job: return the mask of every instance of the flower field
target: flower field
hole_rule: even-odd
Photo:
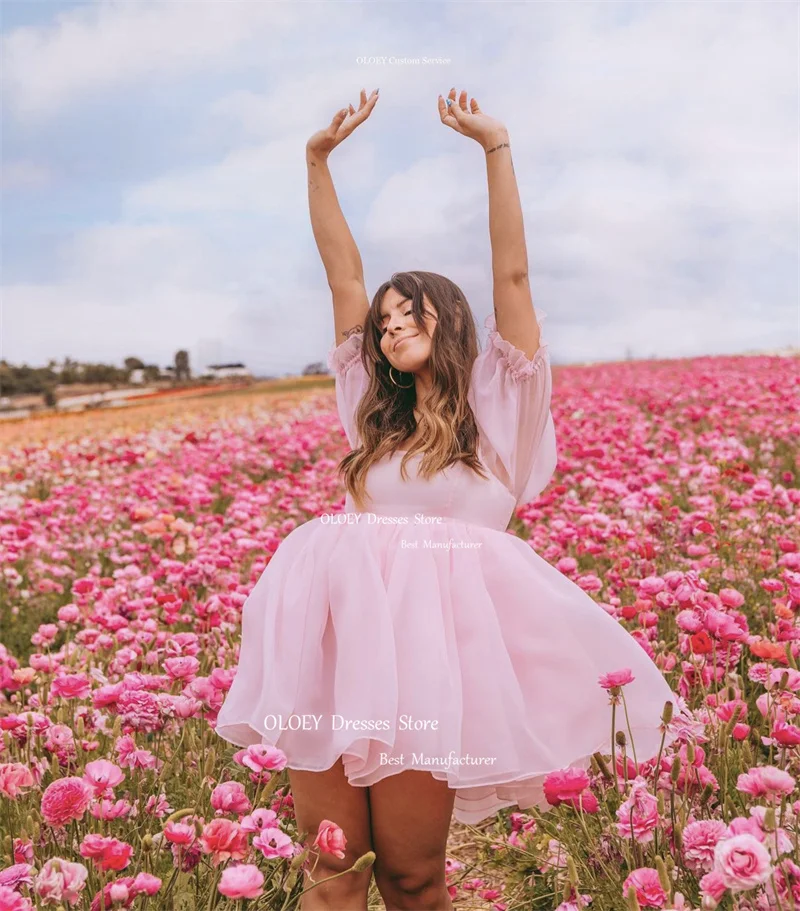
[[[330,387],[290,393],[234,393],[207,401],[157,403],[118,413],[92,413],[0,428],[0,911],[35,909],[296,909],[304,873],[322,852],[341,852],[348,836],[331,820],[314,833],[297,832],[283,754],[267,745],[237,749],[214,734],[215,717],[235,673],[242,604],[284,536],[299,524],[344,502],[335,468],[346,447]],[[596,683],[608,692],[608,725],[615,725],[617,752],[594,757],[591,770],[554,770],[547,783],[548,813],[506,810],[477,827],[454,825],[447,868],[455,909],[627,911],[631,909],[800,910],[800,449],[800,360],[757,355],[555,368],[553,412],[559,445],[559,469],[540,499],[519,509],[510,528],[613,615],[652,657],[682,699],[662,721],[678,738],[655,757],[639,757],[625,730],[625,667]],[[373,887],[371,909],[384,907]]]

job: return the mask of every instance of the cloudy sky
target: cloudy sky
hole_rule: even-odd
[[[380,2],[269,2],[265,0],[91,0],[79,3],[39,0],[0,0],[2,79],[2,242],[0,356],[14,363],[41,364],[64,357],[120,363],[130,354],[165,366],[185,346],[196,369],[214,361],[242,360],[257,373],[283,374],[325,357],[334,335],[330,295],[309,222],[304,142],[342,107],[380,86],[380,99],[372,115],[329,160],[337,193],[363,258],[369,296],[394,271],[418,268],[446,274],[463,288],[480,324],[492,305],[485,158],[480,146],[440,123],[436,95],[463,88],[508,127],[525,218],[531,284],[554,362],[741,352],[800,343],[799,9],[796,2]]]

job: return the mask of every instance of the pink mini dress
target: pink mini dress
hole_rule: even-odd
[[[284,751],[289,769],[327,771],[340,756],[350,784],[365,787],[412,767],[426,771],[455,789],[454,817],[472,825],[509,806],[548,808],[542,785],[548,773],[570,767],[588,769],[592,752],[611,753],[611,711],[608,694],[597,682],[602,674],[630,667],[635,680],[624,687],[627,711],[617,708],[616,729],[632,734],[638,762],[655,757],[662,742],[661,716],[666,701],[680,702],[643,646],[583,590],[507,529],[515,508],[536,498],[552,477],[558,459],[551,411],[552,373],[546,341],[531,358],[500,337],[491,313],[485,320],[489,338],[473,364],[469,399],[479,430],[479,454],[490,478],[484,480],[462,464],[451,466],[432,479],[417,479],[412,456],[408,481],[400,477],[401,452],[385,458],[368,472],[369,506],[360,514],[347,494],[343,513],[319,516],[294,529],[283,540],[243,605],[241,646],[237,671],[216,720],[216,733],[236,745],[271,744]],[[369,379],[361,359],[362,334],[354,334],[329,352],[339,414],[351,448],[358,445],[354,416]],[[677,736],[668,728],[664,748]],[[535,309],[540,325],[546,313]]]

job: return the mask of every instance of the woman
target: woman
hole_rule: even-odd
[[[571,765],[587,769],[593,751],[611,752],[608,703],[597,677],[628,667],[634,678],[625,691],[630,735],[639,761],[656,756],[662,739],[661,713],[674,694],[643,647],[582,590],[506,529],[515,507],[539,495],[556,467],[556,440],[550,408],[552,383],[548,349],[530,296],[522,215],[506,128],[454,89],[438,102],[442,123],[481,145],[486,156],[494,294],[487,346],[479,353],[475,323],[462,291],[446,277],[427,272],[397,273],[368,301],[360,257],[338,203],[326,161],[332,150],[371,114],[379,94],[362,92],[359,109],[342,110],[306,145],[312,226],[333,295],[336,340],[328,358],[335,375],[338,410],[352,448],[339,464],[347,491],[344,514],[317,517],[286,536],[245,603],[239,669],[218,717],[216,732],[236,744],[273,743],[286,754],[298,827],[313,834],[326,818],[343,827],[347,840],[345,858],[322,855],[314,881],[349,868],[360,855],[374,850],[376,883],[388,909],[452,909],[444,878],[450,816],[473,824],[507,806],[547,807],[541,784],[548,773]],[[364,909],[372,870],[344,875],[307,893],[302,909]]]

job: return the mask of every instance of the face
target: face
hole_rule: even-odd
[[[414,321],[412,314],[412,301],[391,287],[384,295],[380,308],[381,328],[381,349],[391,365],[398,371],[415,373],[426,365],[430,355],[433,333],[437,323],[437,317],[434,309],[427,296],[423,295],[425,333],[421,332]]]

